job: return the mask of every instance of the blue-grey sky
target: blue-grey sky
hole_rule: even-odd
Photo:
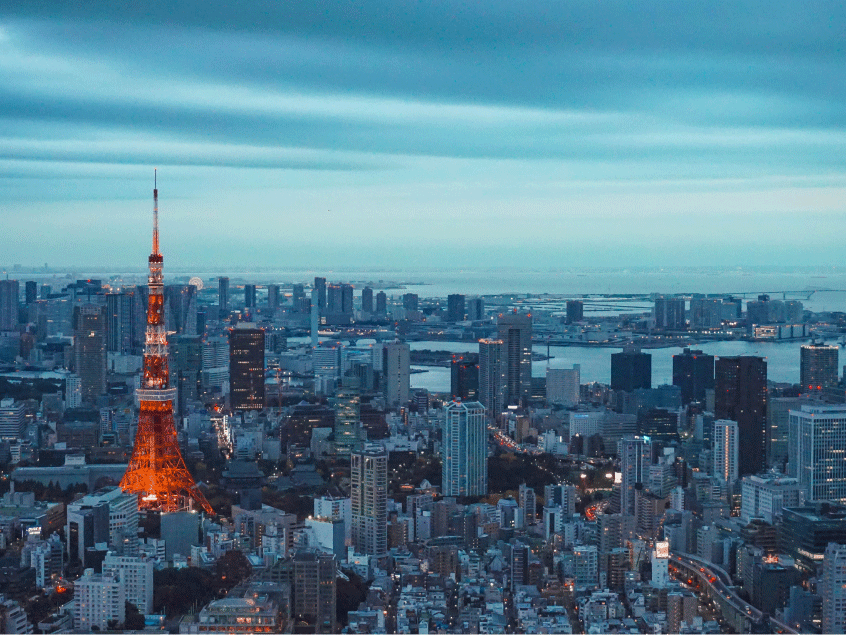
[[[784,1],[442,0],[218,1],[68,2],[35,1],[0,4],[0,211],[6,234],[4,264],[142,264],[148,250],[153,165],[159,168],[162,245],[167,262],[183,265],[409,266],[523,265],[530,266],[841,264],[846,226],[846,7],[838,2]]]

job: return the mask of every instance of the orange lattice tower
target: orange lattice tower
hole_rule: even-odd
[[[157,186],[154,182],[154,220],[152,252],[149,258],[149,286],[146,337],[142,385],[137,392],[140,402],[140,412],[133,453],[126,472],[119,485],[125,492],[138,494],[140,508],[164,511],[175,511],[186,508],[191,498],[208,513],[214,513],[187,469],[179,449],[173,414],[173,403],[177,389],[169,387],[168,353],[163,311],[163,258],[159,251]]]

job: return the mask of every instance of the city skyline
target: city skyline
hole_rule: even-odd
[[[514,5],[495,1],[479,8],[452,2],[430,7],[382,2],[338,6],[253,4],[249,9],[163,2],[125,9],[97,2],[80,7],[54,3],[0,8],[0,130],[6,150],[0,160],[0,202],[11,235],[6,264],[128,265],[144,250],[150,171],[160,166],[163,200],[162,226],[174,267],[247,264],[428,266],[445,258],[455,267],[476,264],[495,248],[500,264],[538,266],[831,264],[837,261],[844,225],[843,104],[842,6],[772,2],[763,16],[754,3],[660,3],[648,8],[629,2]],[[411,237],[428,249],[407,250]],[[230,227],[223,243],[217,229]]]

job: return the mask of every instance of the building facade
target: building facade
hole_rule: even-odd
[[[483,496],[487,494],[487,425],[484,406],[478,402],[452,402],[444,406],[444,416],[443,439],[441,447],[442,469],[442,491],[445,496]]]

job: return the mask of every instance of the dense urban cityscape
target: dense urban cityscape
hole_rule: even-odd
[[[544,295],[420,297],[394,282],[361,286],[326,278],[261,285],[225,276],[166,281],[159,243],[158,190],[154,190],[153,236],[147,284],[40,274],[34,279],[0,281],[2,360],[0,419],[3,501],[0,510],[0,629],[4,633],[117,631],[199,633],[229,632],[350,633],[600,633],[843,632],[846,613],[846,385],[839,375],[839,349],[846,336],[846,312],[809,312],[800,300],[696,294],[650,295],[648,311],[612,314],[615,301]],[[714,356],[699,349],[715,341],[767,342],[780,347],[799,342],[795,383],[769,381],[765,356]],[[605,348],[611,383],[583,382],[578,364],[533,374],[533,362],[549,363],[551,345]],[[673,346],[672,384],[653,385],[650,351]],[[411,387],[427,367],[449,367],[449,391]],[[455,355],[436,346],[469,342],[470,352]]]
[[[785,0],[484,0],[297,0],[148,0],[141,2],[33,0],[0,3],[0,540],[0,633],[614,634],[846,633],[846,359],[846,267],[843,262],[846,227],[846,3]]]

